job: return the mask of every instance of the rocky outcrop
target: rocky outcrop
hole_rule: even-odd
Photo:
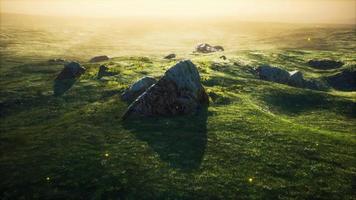
[[[274,82],[286,84],[289,82],[290,76],[289,72],[280,68],[267,65],[264,65],[257,68],[257,74],[259,75],[260,79],[269,81]]]
[[[303,75],[300,71],[294,70],[296,71],[289,72],[283,69],[276,67],[272,67],[268,65],[264,65],[257,68],[256,73],[260,78],[260,79],[279,83],[301,88],[307,88],[315,90],[326,90],[327,86],[322,82],[315,80],[310,80],[304,79]]]
[[[210,44],[204,43],[203,44],[199,44],[196,48],[195,52],[202,53],[211,53],[219,51],[224,51],[224,48],[221,46],[211,46]]]
[[[164,59],[172,59],[176,58],[176,54],[170,54],[166,56],[165,55]]]
[[[121,95],[121,99],[128,102],[132,102],[133,101],[143,93],[150,87],[156,83],[157,81],[157,80],[151,77],[145,77],[136,82],[131,86]]]
[[[203,106],[209,104],[209,99],[200,81],[200,75],[195,65],[190,60],[186,60],[178,63],[166,71],[163,77],[155,84],[150,87],[131,104],[122,119],[126,119],[130,117],[139,117],[162,116],[172,116],[195,113]]]
[[[327,81],[330,86],[338,90],[349,91],[355,91],[356,89],[356,70],[354,69],[348,69],[341,72],[331,76],[327,77]]]
[[[334,69],[342,67],[344,64],[344,63],[340,61],[337,61],[325,59],[323,60],[311,60],[307,63],[309,66],[314,68],[323,70]]]
[[[99,69],[97,77],[100,78],[101,78],[105,76],[113,76],[118,74],[119,73],[111,72],[110,72],[108,67],[104,65],[101,65],[99,68]]]
[[[100,56],[97,56],[90,59],[90,62],[101,62],[106,61],[110,59],[108,56],[104,55]]]
[[[64,66],[63,70],[59,73],[54,82],[53,91],[54,89],[54,94],[55,96],[59,96],[63,94],[72,87],[72,86],[75,82],[81,75],[85,73],[86,69],[76,62],[71,62],[69,63],[64,65]]]

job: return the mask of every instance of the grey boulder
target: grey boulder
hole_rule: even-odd
[[[155,84],[150,87],[131,104],[126,112],[123,116],[124,120],[128,118],[135,117],[168,116],[172,116],[196,113],[203,105],[208,105],[209,99],[200,81],[200,75],[195,65],[190,60],[186,60],[178,63],[166,71],[163,77]]]

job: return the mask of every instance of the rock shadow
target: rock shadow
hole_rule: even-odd
[[[168,165],[172,167],[188,171],[196,169],[200,167],[205,151],[207,143],[207,121],[208,113],[207,108],[203,108],[198,113],[194,115],[173,117],[169,118],[165,117],[153,118],[146,118],[134,119],[130,121],[124,121],[123,124],[125,129],[129,130],[135,135],[137,139],[144,141],[157,153],[162,161],[167,162]]]
[[[290,115],[297,115],[307,111],[318,110],[327,110],[342,115],[353,118],[356,118],[356,103],[346,99],[340,98],[325,94],[312,92],[312,91],[293,93],[294,92],[272,90],[269,94],[264,95],[263,100],[273,109],[279,112],[284,113]]]
[[[53,87],[54,95],[55,96],[61,96],[72,87],[77,80],[75,79],[67,79],[63,80],[55,80],[54,83]]]

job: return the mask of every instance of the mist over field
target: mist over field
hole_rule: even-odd
[[[313,1],[265,0],[240,1],[236,0],[128,1],[70,0],[0,0],[0,199],[334,199],[355,199],[356,155],[356,50],[355,0],[317,0]],[[135,111],[142,114],[135,117]]]

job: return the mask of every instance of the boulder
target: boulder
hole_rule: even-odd
[[[176,58],[176,54],[170,54],[166,56],[165,55],[164,59],[171,59]]]
[[[292,86],[299,87],[304,87],[304,79],[303,75],[300,71],[296,70],[295,71],[289,72],[289,76],[290,75],[288,84]]]
[[[348,69],[341,72],[331,76],[327,77],[327,81],[330,86],[338,90],[349,91],[355,91],[356,89],[356,70],[354,69]]]
[[[150,87],[131,104],[126,112],[123,116],[124,120],[130,117],[139,117],[162,116],[172,116],[196,113],[203,106],[209,104],[209,99],[200,81],[200,76],[196,66],[189,60],[185,60],[178,63],[166,71],[163,77],[155,84]]]
[[[70,62],[66,64],[65,63],[63,70],[59,73],[54,82],[53,91],[54,89],[54,94],[55,96],[59,96],[63,94],[72,87],[75,82],[81,75],[85,73],[86,69],[76,62]]]
[[[220,51],[224,51],[223,47],[221,46],[211,46],[210,44],[204,43],[202,44],[200,44],[197,46],[195,51],[199,53],[210,53]]]
[[[145,77],[136,82],[131,86],[121,95],[121,99],[125,101],[131,102],[133,101],[143,93],[150,87],[156,83],[157,81],[157,80],[151,77]]]
[[[258,67],[256,71],[260,78],[260,79],[274,82],[286,84],[289,82],[290,75],[288,71],[275,67],[273,67],[268,65],[264,65],[259,67]]]
[[[108,67],[104,65],[102,65],[99,67],[98,76],[97,74],[98,78],[101,78],[105,76],[113,76],[118,74],[114,72],[110,72]]]
[[[110,59],[108,56],[104,55],[100,56],[97,56],[90,59],[90,62],[101,62],[106,61]]]
[[[318,69],[326,70],[331,69],[339,68],[344,65],[344,63],[340,61],[337,61],[325,59],[323,60],[309,60],[307,64],[311,67]]]

